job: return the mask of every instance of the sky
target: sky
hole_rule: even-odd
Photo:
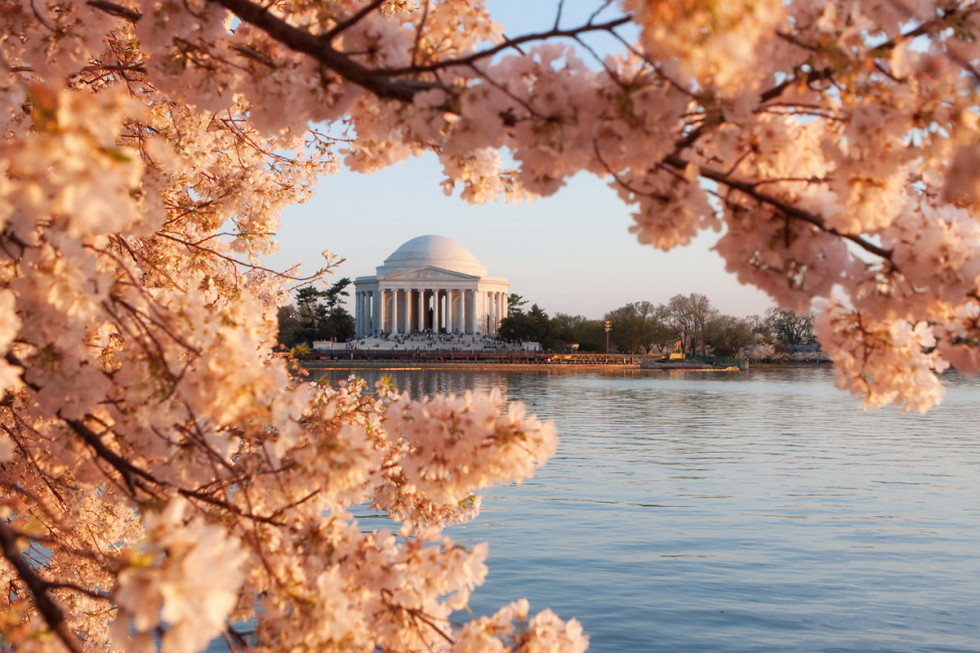
[[[580,174],[554,196],[518,205],[499,202],[476,207],[443,194],[440,183],[443,178],[437,159],[430,156],[366,175],[344,171],[323,179],[310,203],[287,209],[283,215],[279,252],[267,258],[266,263],[279,270],[301,262],[308,273],[322,266],[321,252],[325,249],[345,259],[328,282],[344,277],[370,276],[403,243],[419,235],[441,235],[454,239],[469,250],[488,270],[488,275],[508,278],[510,291],[543,308],[550,316],[560,312],[599,320],[607,312],[631,302],[665,303],[676,294],[702,293],[723,313],[739,316],[763,313],[772,303],[764,293],[741,284],[724,270],[723,260],[710,249],[720,235],[710,231],[687,246],[666,253],[638,243],[628,229],[631,223],[630,210],[601,179]]]
[[[438,161],[431,155],[367,175],[343,171],[322,180],[313,201],[284,211],[278,253],[265,259],[268,265],[281,270],[303,261],[307,273],[323,265],[320,253],[326,249],[346,260],[328,282],[344,277],[370,276],[402,243],[421,235],[441,235],[454,239],[476,256],[491,276],[506,277],[511,283],[510,291],[543,308],[550,316],[560,312],[598,320],[610,311],[631,302],[665,303],[676,294],[702,293],[723,313],[740,316],[764,313],[772,303],[763,292],[741,285],[724,270],[724,261],[710,249],[720,235],[709,231],[687,246],[667,253],[639,244],[629,231],[631,209],[620,201],[603,180],[581,173],[554,196],[518,205],[499,202],[478,206],[444,195],[440,184],[443,178]],[[489,0],[488,7],[511,35],[549,29],[554,21],[554,3],[520,0]],[[596,0],[565,0],[563,26],[571,25],[577,16],[588,15],[597,5]]]

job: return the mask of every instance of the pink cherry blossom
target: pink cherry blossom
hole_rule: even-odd
[[[523,201],[560,191],[576,173],[594,174],[616,189],[639,243],[668,250],[712,229],[727,270],[789,309],[819,308],[818,336],[834,360],[837,383],[871,407],[892,403],[923,412],[942,399],[941,371],[980,372],[980,233],[977,228],[979,15],[973,2],[821,1],[596,0],[596,13],[575,25],[564,16],[538,33],[524,34],[494,21],[480,0],[325,0],[321,2],[216,0],[49,3],[9,0],[0,14],[0,469],[3,554],[0,579],[9,591],[0,638],[17,650],[152,650],[157,626],[166,651],[197,651],[223,633],[235,648],[265,650],[582,651],[588,643],[577,621],[515,601],[492,616],[449,623],[487,574],[485,547],[464,548],[441,536],[444,525],[472,518],[480,509],[479,489],[529,477],[556,450],[555,428],[492,392],[418,398],[353,379],[329,388],[304,382],[297,362],[275,350],[275,313],[299,278],[263,268],[284,207],[309,199],[318,180],[342,166],[367,173],[430,151],[440,158],[443,188],[468,202]],[[393,530],[367,530],[351,516],[352,506],[369,506],[393,519]],[[235,620],[256,624],[245,637],[228,631]],[[29,564],[19,546],[47,552]]]

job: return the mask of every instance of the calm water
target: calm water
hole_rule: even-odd
[[[510,600],[526,596],[535,612],[548,606],[564,618],[578,617],[591,637],[591,651],[980,651],[980,439],[976,426],[980,405],[980,383],[951,378],[945,403],[926,416],[904,415],[893,409],[863,412],[855,401],[833,387],[829,369],[718,374],[634,372],[620,375],[428,371],[392,373],[396,384],[414,395],[498,386],[542,417],[555,419],[562,439],[558,454],[526,484],[485,492],[483,513],[476,521],[450,530],[456,541],[490,541],[489,579],[471,601],[476,614],[492,612]]]

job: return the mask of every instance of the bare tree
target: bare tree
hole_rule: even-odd
[[[718,313],[705,295],[693,293],[686,296],[682,295],[676,295],[670,299],[667,305],[667,314],[669,322],[676,331],[681,342],[685,353],[706,355],[707,351],[706,337],[708,324]]]
[[[813,328],[814,313],[799,314],[790,310],[774,306],[767,310],[764,323],[769,333],[774,341],[786,347],[813,344],[816,340]]]
[[[708,322],[705,339],[714,356],[736,356],[740,350],[756,342],[757,335],[754,331],[750,320],[727,315],[717,315]]]

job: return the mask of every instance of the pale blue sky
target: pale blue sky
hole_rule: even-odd
[[[741,316],[764,312],[771,302],[762,292],[741,285],[725,271],[722,259],[709,249],[719,235],[710,231],[689,246],[666,253],[639,244],[629,232],[630,211],[600,179],[580,174],[555,196],[516,206],[499,202],[476,207],[443,194],[440,184],[443,176],[434,156],[364,175],[345,171],[324,179],[311,203],[288,209],[284,214],[279,253],[266,260],[277,269],[302,261],[310,272],[321,263],[320,252],[326,249],[348,260],[338,268],[336,278],[372,275],[383,260],[404,242],[419,235],[434,234],[453,238],[474,254],[492,275],[509,278],[512,291],[539,305],[552,315],[558,312],[597,318],[626,303],[637,301],[666,302],[673,294],[704,293],[721,312]]]
[[[740,316],[763,313],[772,302],[762,292],[741,285],[725,271],[721,258],[709,250],[719,235],[708,232],[689,246],[666,253],[639,244],[628,230],[631,211],[601,179],[581,174],[555,196],[515,206],[501,201],[476,207],[443,194],[440,183],[443,178],[438,161],[429,156],[365,176],[345,171],[324,179],[311,203],[284,212],[279,253],[266,261],[276,268],[284,268],[303,260],[309,272],[321,264],[320,251],[327,249],[348,260],[337,270],[337,278],[373,275],[377,266],[402,243],[419,235],[434,234],[453,238],[472,252],[488,269],[489,275],[509,278],[512,291],[543,308],[551,315],[559,312],[596,318],[631,301],[665,302],[675,294],[702,293],[722,312]],[[556,3],[521,0],[489,0],[488,5],[510,36],[549,29],[553,23]],[[572,26],[576,17],[587,16],[604,0],[565,0],[563,26]],[[601,39],[593,45],[602,50]],[[612,19],[614,11],[602,15]]]

